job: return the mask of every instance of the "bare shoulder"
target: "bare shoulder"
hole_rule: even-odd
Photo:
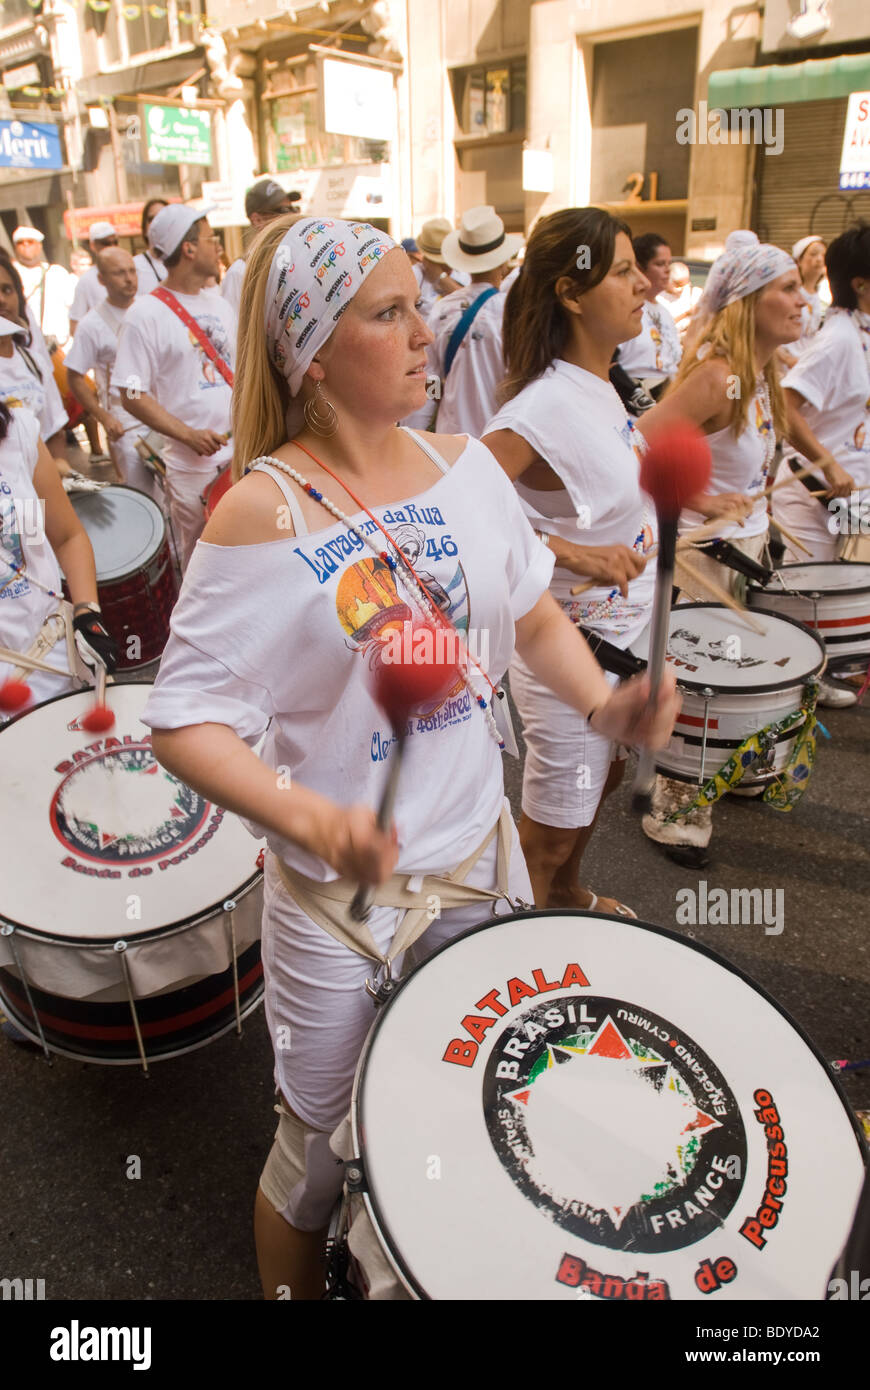
[[[462,454],[469,442],[469,435],[452,435],[427,433],[422,431],[412,431],[419,435],[436,450],[447,464],[452,466]]]
[[[218,504],[202,535],[203,542],[225,546],[245,546],[286,539],[296,533],[286,500],[274,480],[264,473],[255,471],[247,474],[231,487]]]

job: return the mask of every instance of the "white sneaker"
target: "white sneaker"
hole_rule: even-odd
[[[817,702],[821,706],[831,708],[848,707],[857,703],[857,692],[833,684],[827,680],[821,679]]]

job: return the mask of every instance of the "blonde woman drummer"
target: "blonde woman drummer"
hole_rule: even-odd
[[[803,301],[799,273],[790,255],[775,246],[762,244],[751,231],[737,231],[728,238],[725,251],[712,266],[699,307],[691,342],[674,383],[658,406],[643,416],[639,426],[648,439],[665,423],[688,418],[704,431],[712,454],[712,473],[708,492],[693,499],[680,518],[681,535],[711,520],[723,519],[714,538],[726,540],[753,560],[762,560],[766,550],[768,522],[765,492],[778,437],[789,432],[776,355],[780,346],[795,341],[801,333]],[[712,806],[696,809],[674,820],[672,814],[693,800],[697,788],[673,779],[657,778],[653,815],[645,816],[642,825],[647,836],[668,847],[672,858],[691,867],[703,867],[712,832]],[[704,584],[705,577],[736,594],[741,576],[707,556],[692,552],[692,575],[677,562],[676,579],[682,601],[718,599]],[[814,460],[832,482],[840,483],[842,470],[825,451],[807,444]]]
[[[670,686],[653,722],[642,720],[643,683],[612,693],[587,647],[547,594],[551,563],[488,449],[466,437],[416,435],[394,423],[424,403],[428,329],[417,311],[418,287],[405,252],[365,223],[282,217],[263,231],[250,251],[243,289],[234,425],[236,475],[255,465],[222,499],[193,554],[172,620],[172,633],[146,714],[159,761],[205,796],[239,814],[267,837],[263,938],[266,1002],[282,1117],[255,1201],[255,1231],[264,1294],[273,1299],[284,1285],[295,1299],[321,1296],[321,1246],[343,1174],[329,1148],[329,1135],[347,1113],[356,1063],[375,1010],[365,982],[375,982],[400,923],[406,941],[423,922],[430,893],[446,896],[424,939],[426,952],[531,891],[505,802],[493,694],[516,643],[539,676],[611,736],[660,738],[673,721],[677,700]],[[393,831],[378,829],[375,812],[396,747],[389,721],[372,699],[370,677],[389,631],[411,618],[439,612],[459,629],[470,623],[490,637],[488,665],[467,662],[448,697],[415,710],[409,723]],[[380,885],[366,936],[347,913],[357,882]],[[259,755],[252,749],[270,726]]]

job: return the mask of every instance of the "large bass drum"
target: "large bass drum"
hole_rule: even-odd
[[[0,730],[4,793],[0,809],[3,873],[0,882],[0,1001],[15,1023],[47,1050],[100,1063],[142,1063],[187,1052],[234,1028],[258,1003],[264,991],[259,947],[263,889],[258,844],[235,816],[212,804],[160,767],[152,754],[150,730],[140,722],[150,684],[110,685],[106,697],[117,718],[114,729],[97,738],[81,729],[80,720],[94,704],[92,691],[59,696],[18,717]]]
[[[825,1299],[829,1276],[848,1235],[865,1171],[865,1146],[841,1090],[811,1041],[774,1001],[737,969],[705,948],[647,923],[575,912],[531,912],[493,920],[446,945],[409,976],[377,1019],[357,1069],[350,1121],[332,1139],[346,1161],[345,1219],[358,1282],[367,1297],[525,1301],[586,1298],[608,1301]]]

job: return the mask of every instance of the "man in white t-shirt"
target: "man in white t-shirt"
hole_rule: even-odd
[[[245,212],[255,233],[278,217],[299,211],[298,203],[302,195],[296,190],[288,191],[270,177],[259,180],[245,192]],[[221,292],[238,316],[242,282],[246,263],[244,257],[240,257],[230,265],[221,283]]]
[[[505,232],[503,221],[491,206],[480,206],[464,213],[459,230],[444,237],[441,250],[444,263],[470,274],[472,283],[445,296],[432,310],[428,322],[436,340],[427,348],[427,367],[432,401],[404,423],[421,428],[433,428],[436,408],[438,433],[465,433],[479,439],[498,407],[496,391],[504,375],[502,324],[505,296],[498,292],[510,262],[521,248],[522,236]]]
[[[74,336],[77,325],[89,311],[106,298],[106,288],[99,278],[98,267],[96,263],[87,269],[77,282],[70,312],[70,329]],[[118,245],[118,238],[114,228],[110,222],[102,220],[91,223],[88,234],[91,254],[96,262],[101,251]]]
[[[117,388],[110,385],[122,325],[127,312],[136,297],[138,284],[138,275],[132,256],[120,247],[112,247],[99,254],[97,264],[99,279],[106,292],[106,299],[89,311],[78,325],[72,346],[65,359],[71,391],[87,413],[99,422],[105,430],[116,471],[126,485],[139,489],[159,500],[159,489],[155,479],[136,450],[135,442],[145,431],[145,426],[122,407]],[[96,393],[85,375],[93,370],[97,384]]]
[[[681,342],[684,337],[694,310],[702,294],[701,288],[692,284],[690,271],[685,263],[672,261],[667,287],[658,294],[657,302],[669,310],[676,324]]]
[[[127,410],[149,428],[167,437],[165,454],[167,497],[181,564],[184,569],[205,522],[202,492],[232,458],[230,435],[232,383],[236,337],[236,317],[224,298],[203,288],[219,270],[218,245],[206,218],[210,209],[196,209],[176,202],[159,211],[148,233],[168,270],[164,285],[136,299],[124,318],[112,379]]]
[[[43,251],[44,236],[38,229],[28,226],[18,226],[13,233],[13,241],[18,271],[22,282],[29,311],[46,340],[54,340],[61,348],[65,347],[70,335],[69,313],[76,284],[75,278],[62,266],[48,263],[44,258]]]

